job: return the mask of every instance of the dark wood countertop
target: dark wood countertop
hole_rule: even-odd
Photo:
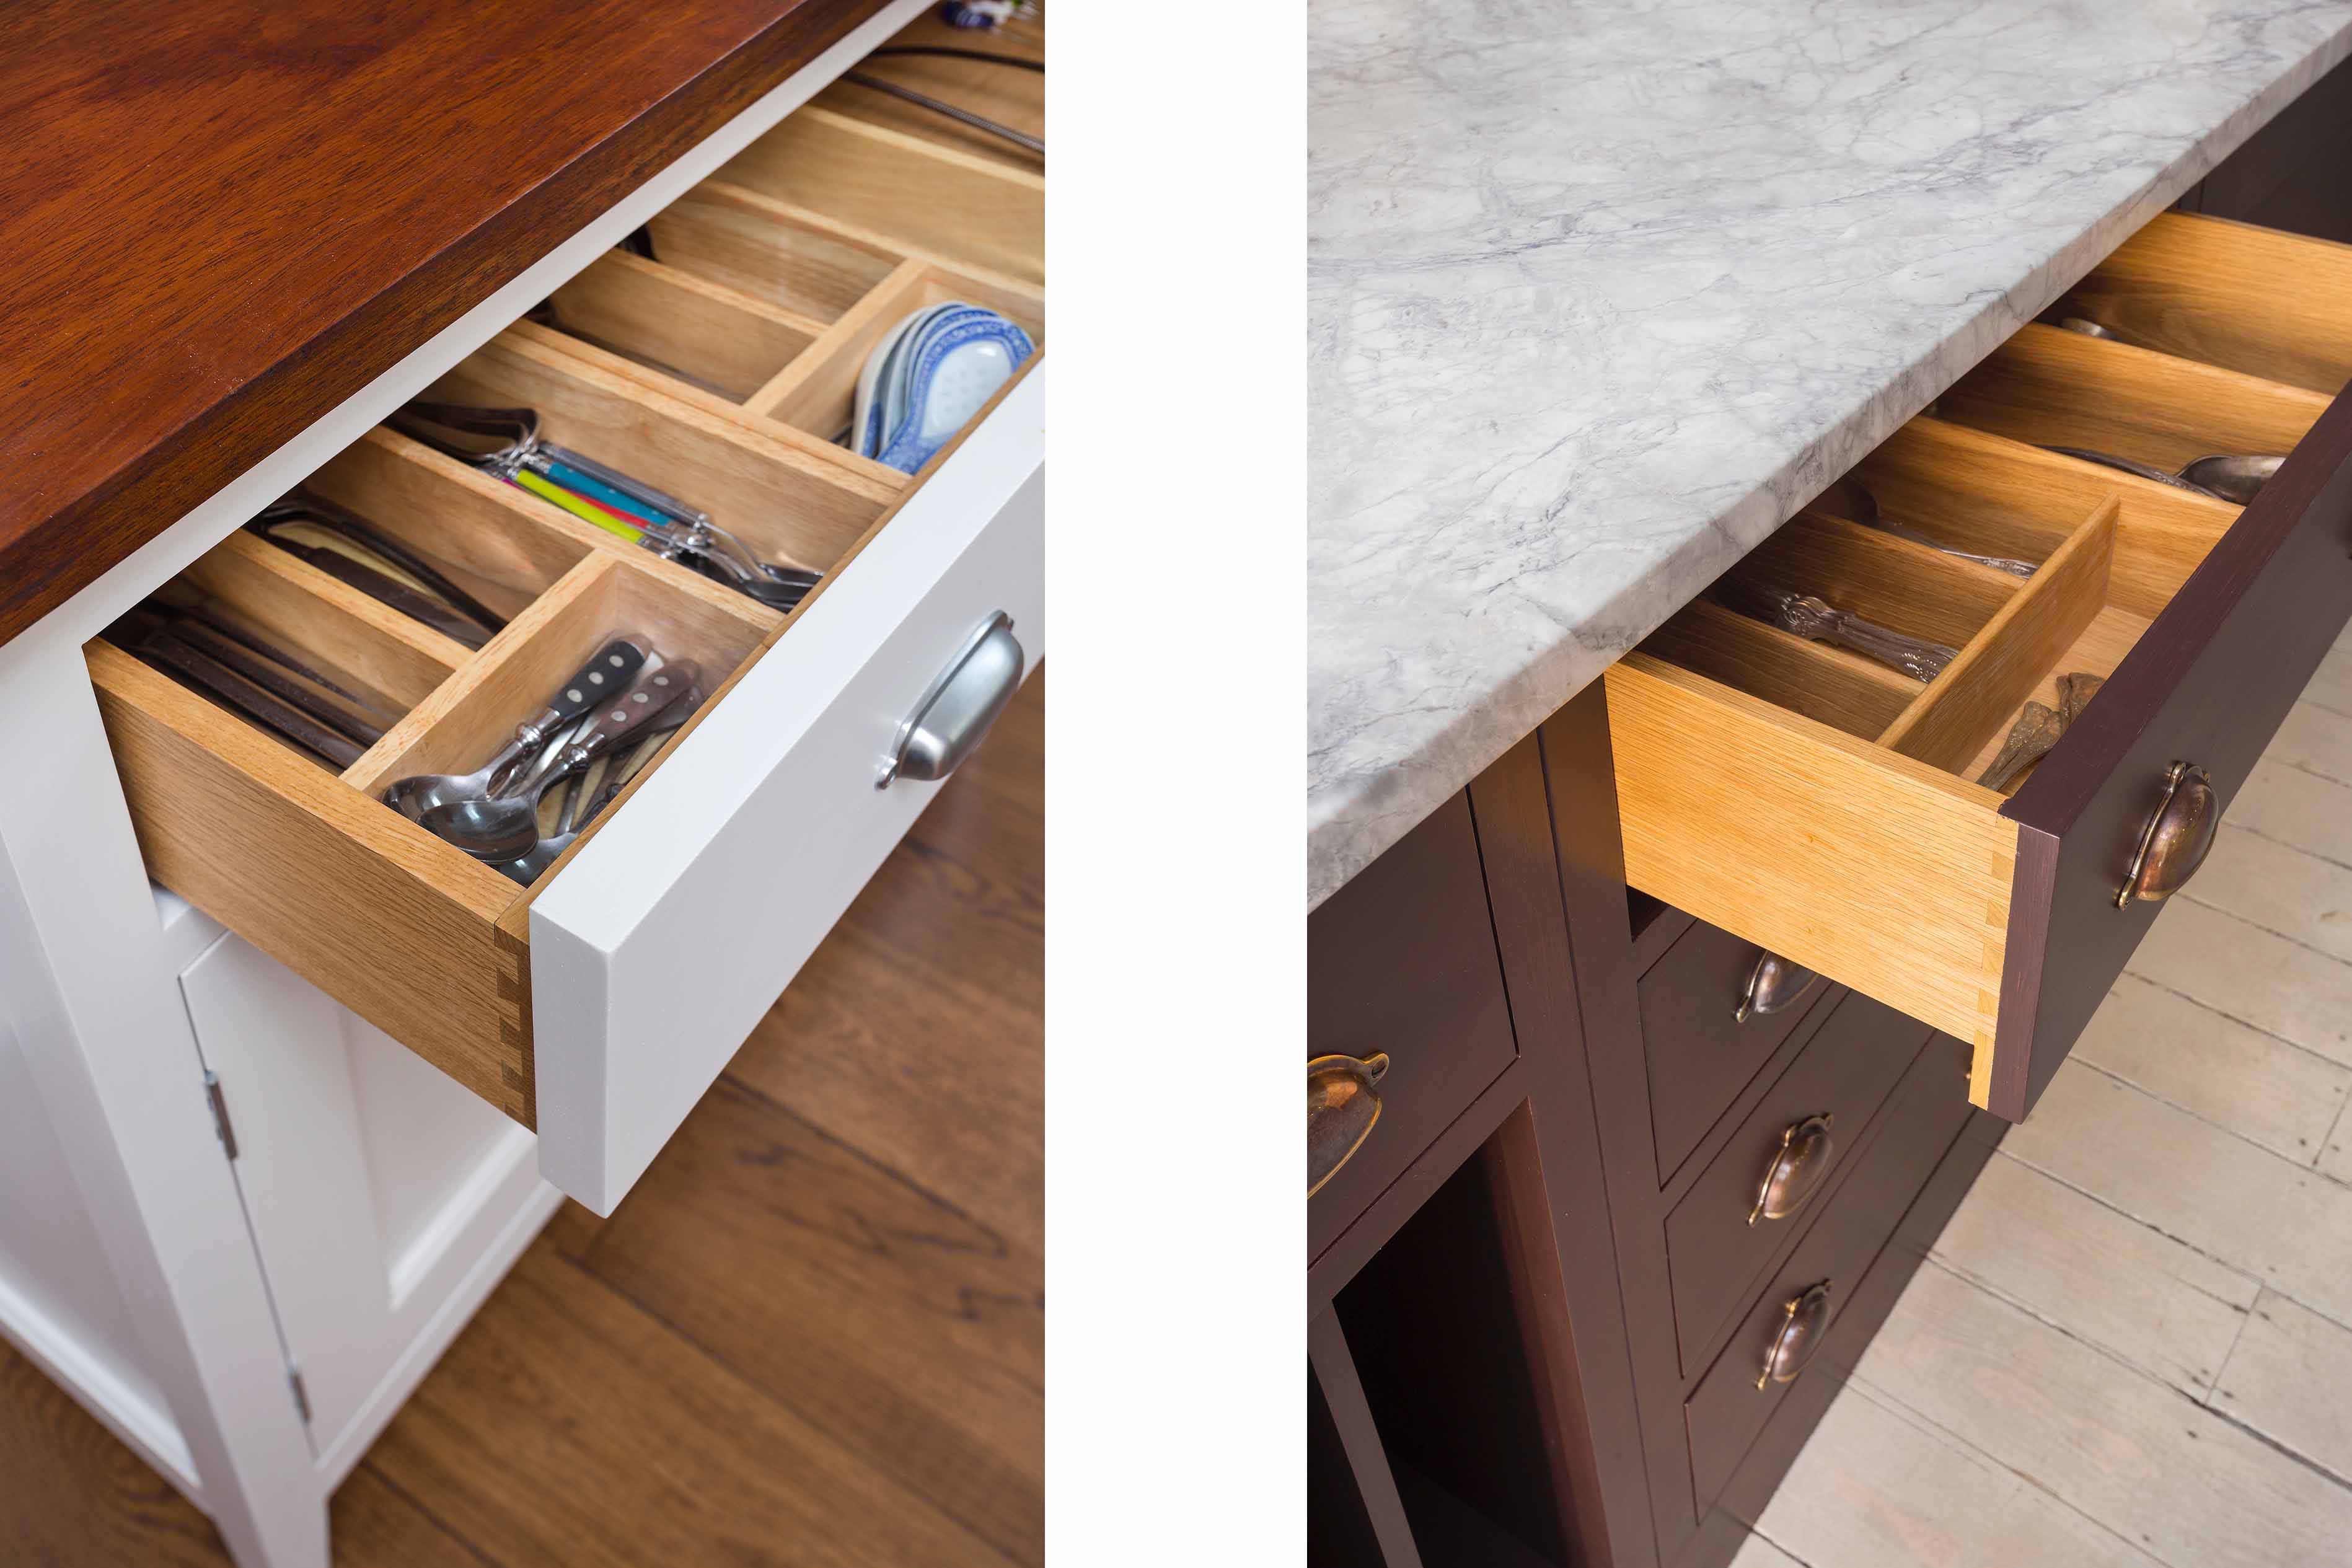
[[[319,0],[176,8],[58,2],[0,17],[0,209],[9,214],[0,282],[0,642],[12,637],[376,376],[879,9],[883,0],[703,0],[647,9],[621,0],[527,0],[496,8],[437,0],[388,5]]]

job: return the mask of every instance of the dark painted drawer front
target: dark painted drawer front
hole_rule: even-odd
[[[2123,661],[2103,692],[2003,810],[2020,823],[2019,852],[1988,1110],[2022,1121],[2162,907],[2138,900],[2119,910],[2114,898],[2175,762],[2204,768],[2225,810],[2352,614],[2352,395],[2339,396]]]
[[[1917,1057],[1853,1167],[1795,1250],[1771,1279],[1687,1401],[1685,1409],[1697,1510],[1703,1514],[1788,1390],[1803,1382],[1810,1366],[1790,1383],[1756,1386],[1786,1314],[1786,1304],[1820,1284],[1829,1286],[1829,1314],[1823,1332],[1835,1331],[1841,1311],[1971,1114],[1963,1092],[1969,1051],[1951,1037],[1936,1036]]]
[[[1790,1033],[1820,1006],[1833,987],[1822,980],[1780,1011],[1736,1019],[1737,1005],[1764,950],[1706,922],[1694,922],[1639,982],[1639,999],[1661,1182],[1670,1177]]]
[[[1389,1068],[1378,1084],[1381,1113],[1357,1151],[1307,1203],[1308,1257],[1310,1263],[1512,1062],[1517,1049],[1467,796],[1456,796],[1319,907],[1309,919],[1307,1056],[1389,1057]]]
[[[1725,1319],[1742,1304],[1742,1292],[1823,1200],[1840,1168],[1864,1139],[1872,1118],[1916,1057],[1929,1032],[1923,1025],[1865,997],[1848,994],[1678,1202],[1665,1222],[1676,1331],[1685,1373]],[[1778,1219],[1759,1215],[1750,1224],[1760,1188],[1781,1149],[1785,1133],[1815,1117],[1829,1117],[1827,1170],[1803,1205]],[[1965,1081],[1957,1078],[1948,1087],[1954,1099],[1965,1104]]]

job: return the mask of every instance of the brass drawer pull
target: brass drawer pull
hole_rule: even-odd
[[[1786,1008],[1808,992],[1820,977],[1818,973],[1769,951],[1760,951],[1735,1010],[1735,1022],[1744,1024],[1750,1016],[1768,1016]]]
[[[2124,883],[2116,898],[2116,907],[2125,909],[2132,900],[2160,901],[2182,886],[2201,864],[2213,844],[2220,815],[2219,799],[2205,771],[2184,762],[2174,762],[2167,776],[2164,796],[2146,824]]]
[[[1798,1376],[1813,1355],[1830,1314],[1829,1301],[1832,1282],[1825,1279],[1789,1300],[1755,1386],[1760,1391],[1774,1384],[1787,1384]]]
[[[1310,1198],[1342,1167],[1366,1139],[1381,1113],[1381,1099],[1376,1088],[1388,1071],[1391,1060],[1383,1052],[1363,1058],[1334,1054],[1314,1058],[1307,1063],[1307,1148]]]
[[[1798,1212],[1819,1188],[1834,1158],[1835,1147],[1832,1134],[1832,1116],[1822,1113],[1788,1125],[1761,1182],[1747,1224],[1752,1226],[1760,1219],[1779,1220]]]

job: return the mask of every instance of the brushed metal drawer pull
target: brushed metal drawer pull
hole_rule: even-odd
[[[1307,1062],[1307,1108],[1308,1197],[1312,1196],[1340,1169],[1367,1138],[1382,1108],[1377,1087],[1390,1068],[1390,1058],[1382,1052],[1365,1058],[1328,1054]]]
[[[1734,1012],[1735,1023],[1745,1023],[1750,1016],[1768,1016],[1786,1008],[1806,994],[1820,977],[1818,973],[1770,952],[1760,951]]]
[[[1780,1142],[1763,1177],[1747,1223],[1752,1227],[1759,1219],[1779,1220],[1798,1212],[1816,1192],[1834,1159],[1835,1147],[1832,1131],[1833,1117],[1826,1113],[1805,1118],[1784,1128]]]
[[[1783,1316],[1761,1367],[1756,1386],[1760,1391],[1774,1384],[1787,1384],[1798,1376],[1813,1355],[1829,1315],[1829,1302],[1832,1281],[1823,1280],[1786,1302]]]
[[[926,782],[944,779],[976,749],[1017,689],[1024,671],[1024,652],[1012,633],[1013,620],[1001,609],[983,620],[943,668],[898,729],[890,752],[881,767],[876,787],[886,788],[899,776]]]
[[[2115,899],[2119,910],[2135,900],[2160,901],[2182,886],[2201,864],[2214,842],[2220,814],[2219,799],[2205,771],[2184,762],[2175,762],[2167,774],[2164,795],[2145,826],[2124,883]]]

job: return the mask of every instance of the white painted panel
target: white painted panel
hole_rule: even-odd
[[[310,1400],[314,1452],[321,1432],[338,1431],[373,1385],[387,1355],[379,1343],[390,1309],[390,1294],[337,1004],[248,943],[233,937],[218,942],[182,976],[183,990],[205,1063],[219,1078],[237,1142],[235,1172],[287,1349],[299,1365]]]
[[[142,1352],[113,1272],[12,1028],[0,1018],[0,1328],[26,1354],[80,1394],[112,1429],[164,1469],[177,1471],[184,1487],[195,1485],[194,1466]]]
[[[491,1106],[357,1015],[337,1008],[352,1083],[383,1260],[395,1306],[426,1268],[445,1229],[445,1214],[510,1138],[530,1136]]]
[[[976,626],[994,610],[1009,613],[1031,668],[1044,654],[1043,513],[1045,367],[1041,363],[880,532],[530,908],[532,987],[541,1171],[597,1214],[610,1213],[940,786],[908,780],[877,790],[877,770],[901,721]]]

